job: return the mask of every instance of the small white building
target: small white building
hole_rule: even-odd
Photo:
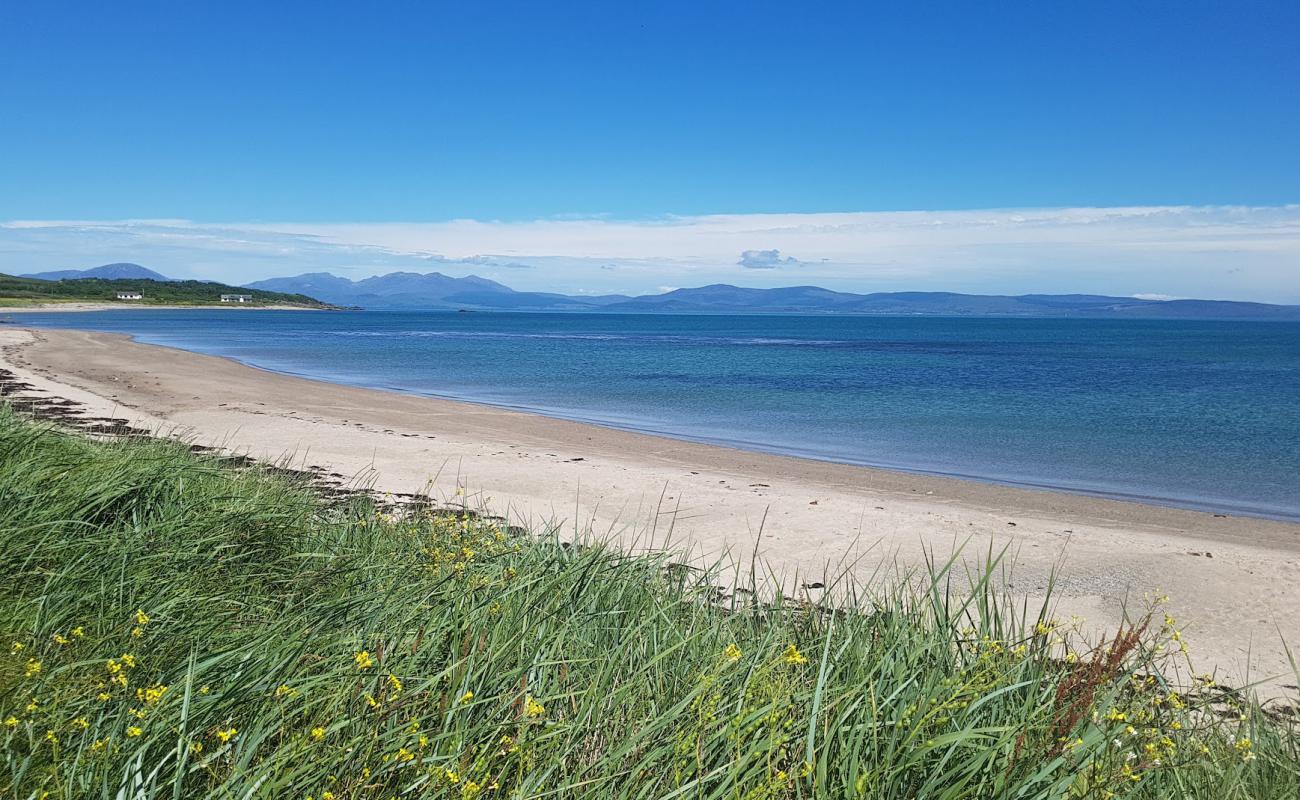
[[[143,300],[143,294],[139,292],[125,291],[120,291],[116,293],[116,300]]]
[[[248,303],[253,301],[253,297],[251,295],[239,294],[222,294],[220,297],[220,301],[224,303]]]

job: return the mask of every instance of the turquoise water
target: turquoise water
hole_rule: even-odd
[[[134,311],[22,315],[19,323],[131,333],[140,341],[229,356],[263,368],[351,384],[476,401],[690,439],[823,459],[1137,499],[1173,505],[1300,520],[1300,323],[779,316],[709,316],[392,312]]]

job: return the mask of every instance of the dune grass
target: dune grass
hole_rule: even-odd
[[[1120,797],[1289,798],[1300,796],[1300,740],[1294,727],[1228,691],[1180,691],[1163,683],[1161,661],[1178,652],[1173,630],[1156,617],[1089,651],[1047,613],[1028,613],[984,579],[935,567],[934,579],[838,587],[831,603],[754,602],[660,556],[629,556],[596,544],[572,546],[545,532],[521,533],[467,513],[385,514],[366,501],[327,505],[303,487],[263,470],[236,470],[165,441],[98,442],[30,423],[0,408],[0,567],[8,585],[0,599],[0,791],[6,797],[568,798],[1025,798]]]

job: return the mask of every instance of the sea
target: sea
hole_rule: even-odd
[[[138,341],[229,357],[259,368],[345,384],[475,402],[706,443],[832,461],[1066,491],[1219,512],[1300,521],[1300,323],[1276,322],[771,315],[639,315],[367,310],[366,311],[133,310],[13,316],[18,324],[128,333]]]

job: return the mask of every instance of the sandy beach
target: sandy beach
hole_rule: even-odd
[[[815,584],[847,567],[864,577],[881,568],[922,567],[929,552],[943,559],[959,548],[969,560],[1006,547],[1015,564],[1007,585],[1033,605],[1055,572],[1057,615],[1083,617],[1086,631],[1114,631],[1125,615],[1141,613],[1144,595],[1169,595],[1168,609],[1185,633],[1197,672],[1215,671],[1231,683],[1257,682],[1273,695],[1296,683],[1282,642],[1300,643],[1300,525],[754,453],[645,435],[478,405],[336,385],[261,371],[233,361],[138,343],[119,335],[6,326],[0,327],[0,364],[36,394],[74,401],[85,413],[128,420],[131,425],[274,461],[282,458],[370,481],[386,492],[420,491],[428,485],[447,497],[463,489],[472,502],[526,525],[610,537],[624,546],[689,548],[694,557],[708,561],[726,553],[747,564],[753,551],[790,585]]]

